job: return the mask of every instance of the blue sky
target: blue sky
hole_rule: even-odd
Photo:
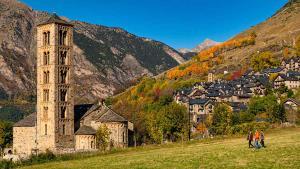
[[[70,19],[83,21],[107,26],[120,27],[136,35],[151,38],[165,43],[175,48],[192,48],[207,38],[217,41],[224,41],[238,33],[265,20],[277,11],[282,6],[288,1],[286,0],[19,0],[34,8],[32,9],[51,12],[55,12],[59,15],[64,16]]]

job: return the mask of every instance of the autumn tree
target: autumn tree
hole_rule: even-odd
[[[222,104],[218,104],[214,109],[212,117],[212,121],[210,129],[210,133],[211,132],[215,134],[226,134],[229,129],[233,124],[233,113],[231,109],[227,104],[221,103]]]
[[[98,149],[104,151],[108,148],[110,142],[109,138],[110,134],[110,132],[106,125],[101,125],[96,132],[96,144]]]
[[[280,62],[279,61],[279,60],[275,58],[275,56],[269,51],[265,51],[267,52],[260,52],[253,55],[252,54],[251,61],[251,67],[256,71],[260,71],[266,68],[272,67],[274,66],[278,66]]]

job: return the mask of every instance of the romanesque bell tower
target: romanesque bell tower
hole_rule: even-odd
[[[37,147],[39,151],[44,151],[48,149],[54,152],[59,152],[74,148],[74,111],[73,88],[73,57],[72,53],[73,47],[73,25],[63,20],[54,14],[49,20],[37,26],[37,123]]]

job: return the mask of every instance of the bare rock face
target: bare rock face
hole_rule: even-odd
[[[91,101],[97,98],[104,98],[113,94],[116,90],[120,90],[127,86],[137,79],[144,75],[156,75],[177,65],[185,61],[177,51],[162,43],[149,39],[138,37],[120,28],[113,28],[76,21],[71,21],[74,25],[74,54],[76,90],[76,102],[78,103]],[[36,89],[36,25],[50,17],[49,13],[36,11],[23,4],[15,0],[0,0],[0,99],[7,99],[10,97],[25,97],[35,95]]]

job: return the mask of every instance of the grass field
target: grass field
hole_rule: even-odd
[[[97,168],[106,169],[142,169],[147,168],[180,169],[189,168],[193,169],[212,168],[275,168],[285,169],[283,168],[295,169],[300,168],[300,128],[288,128],[284,129],[277,129],[266,133],[266,142],[267,148],[259,149],[260,150],[249,149],[245,137],[220,139],[214,139],[206,141],[195,141],[188,143],[181,144],[179,143],[160,146],[148,146],[135,149],[130,149],[119,152],[76,160],[57,162],[52,162],[43,164],[24,167],[30,169],[44,168],[51,169],[61,169],[70,168],[74,169],[78,168],[85,169]]]

